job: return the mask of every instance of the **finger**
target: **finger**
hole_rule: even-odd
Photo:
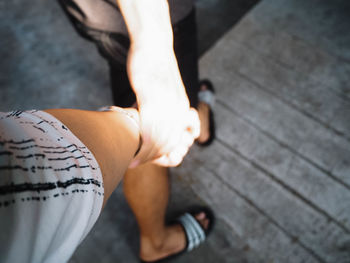
[[[195,137],[193,138],[198,138],[200,134],[200,122],[197,110],[191,107],[188,116],[188,121],[187,130]]]
[[[187,147],[188,148],[192,146],[194,142],[195,138],[192,133],[191,133],[187,131],[185,132],[184,132],[182,137],[181,144]]]
[[[133,108],[124,108],[123,111],[131,118],[132,118],[134,122],[138,125],[138,126],[140,130],[140,119],[139,114],[137,110]]]
[[[178,138],[173,133],[174,131],[170,129],[166,126],[160,121],[155,123],[152,119],[150,120],[148,115],[142,114],[144,115],[140,115],[141,128],[142,140],[142,146],[140,151],[135,158],[134,163],[138,161],[141,163],[147,162],[158,158],[163,155],[171,152],[175,148],[178,143]]]
[[[178,162],[179,164],[181,163],[183,159],[186,155],[188,153],[189,147],[185,146],[180,146],[182,147],[179,147],[174,151],[169,154],[169,156],[170,160],[174,161],[174,163]]]
[[[176,150],[167,155],[164,155],[157,159],[152,162],[154,163],[163,166],[170,167],[174,167],[180,165],[183,160],[189,149],[188,147],[178,147]]]
[[[134,168],[141,164],[159,159],[161,156],[165,156],[171,153],[172,152],[181,144],[179,139],[174,139],[176,135],[173,135],[172,138],[168,139],[165,144],[163,141],[162,143],[160,139],[155,140],[151,139],[147,139],[143,143],[139,152],[132,162],[130,163],[129,168]],[[163,161],[161,162],[165,164],[161,166],[168,166],[168,161]]]
[[[169,158],[169,156],[165,155],[161,157],[151,162],[160,166],[167,167],[175,167],[179,165],[182,161],[182,159],[178,160],[175,161]]]
[[[171,167],[170,165],[170,161],[167,155],[165,155],[161,156],[161,157],[154,160],[151,162],[154,164],[165,167]]]
[[[159,151],[158,152],[158,156],[154,156],[157,158],[163,155],[166,155],[172,152],[181,145],[184,145],[183,138],[186,132],[184,126],[180,126],[178,127],[174,127],[168,128],[161,133],[159,133],[157,137],[154,138],[154,143],[156,143]]]
[[[148,162],[148,161],[152,161],[152,160],[157,157],[154,157],[155,155],[148,151],[146,154],[146,150],[142,151],[140,151],[137,155],[131,162],[129,165],[129,168],[134,168],[138,166]]]
[[[141,148],[137,154],[134,158],[129,165],[129,168],[134,168],[138,166],[160,156],[162,156],[158,154],[158,150],[156,144],[152,144],[147,136],[148,135],[142,135],[141,138]]]
[[[182,142],[182,138],[183,132],[179,132],[173,133],[175,132],[170,133],[166,135],[168,136],[162,140],[163,141],[158,140],[159,146],[159,156],[157,157],[168,154],[175,150],[178,146],[183,144]]]
[[[165,161],[164,157],[161,161],[162,165],[169,166],[171,161],[171,166],[175,166],[180,163],[183,157],[188,151],[189,147],[193,144],[195,138],[194,138],[193,134],[185,130],[181,132],[177,132],[169,133],[166,140],[162,142],[158,137],[157,144],[147,157],[141,152],[137,159],[143,159],[143,161],[151,161],[151,160],[155,161],[162,156],[173,156]],[[176,153],[178,156],[177,158]]]

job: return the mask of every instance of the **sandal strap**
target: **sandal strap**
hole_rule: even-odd
[[[205,241],[206,237],[206,235],[203,229],[199,223],[191,214],[187,213],[183,215],[178,219],[182,225],[185,231],[187,239],[187,251],[190,251],[197,247],[203,242]]]
[[[216,99],[214,92],[210,90],[203,90],[198,92],[198,100],[207,104],[212,108],[214,107]]]

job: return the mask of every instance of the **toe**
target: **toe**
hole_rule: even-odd
[[[201,84],[200,87],[200,91],[204,91],[208,89],[207,85],[205,84]]]
[[[203,228],[203,229],[207,230],[209,226],[209,219],[208,219],[206,214],[203,212],[200,213],[196,215],[195,216],[196,220],[200,223]]]

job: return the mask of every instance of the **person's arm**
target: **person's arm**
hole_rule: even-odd
[[[197,112],[189,106],[189,101],[181,78],[173,48],[173,36],[167,0],[116,0],[119,6],[127,25],[131,41],[128,57],[127,68],[131,85],[136,95],[139,108],[143,141],[143,146],[132,166],[151,160],[158,159],[153,162],[161,165],[170,166],[178,165],[199,133],[199,121]]]
[[[46,112],[52,115],[68,127],[74,135],[78,137],[93,154],[99,165],[103,176],[104,192],[104,197],[103,206],[119,183],[133,158],[139,146],[139,129],[133,120],[125,114],[117,111],[101,112],[67,109],[47,109]],[[132,109],[124,109],[124,111],[131,115],[138,123],[138,114],[136,110]]]

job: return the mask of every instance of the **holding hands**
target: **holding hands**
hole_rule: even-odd
[[[178,68],[175,56],[172,50],[165,50],[164,46],[158,49],[153,46],[149,48],[143,45],[142,47],[136,47],[132,46],[129,52],[128,63],[128,73],[131,84],[136,94],[138,104],[140,120],[140,130],[143,142],[141,149],[130,165],[130,169],[141,164],[149,161],[162,166],[176,166],[180,164],[194,141],[199,136],[200,130],[200,125],[197,111],[193,108],[190,108],[189,101],[184,88]]]
[[[140,117],[140,124],[143,143],[141,149],[130,165],[131,168],[143,163],[150,161],[163,166],[176,166],[180,163],[195,139],[199,136],[200,125],[197,111],[189,106],[189,101],[181,78],[173,48],[173,34],[170,19],[168,2],[163,0],[142,1],[138,0],[116,0],[119,6],[127,26],[131,44],[128,54],[127,69],[131,85],[136,95]]]

